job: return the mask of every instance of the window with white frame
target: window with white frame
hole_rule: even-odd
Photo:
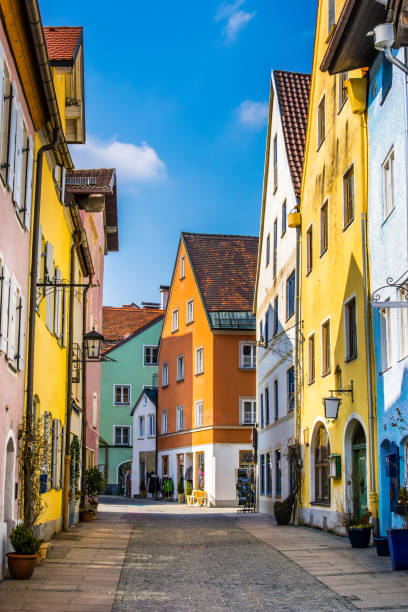
[[[147,436],[150,437],[156,436],[155,435],[155,415],[151,414],[147,416]]]
[[[391,366],[392,358],[391,331],[391,308],[384,308],[380,310],[381,345],[381,367],[382,371],[387,370]]]
[[[185,257],[183,254],[180,259],[180,278],[181,280],[185,278]]]
[[[165,434],[167,433],[168,421],[168,412],[167,410],[163,410],[161,414],[161,434]]]
[[[178,431],[182,431],[184,427],[183,419],[184,411],[184,407],[182,406],[178,406],[176,410],[176,430]]]
[[[131,441],[130,434],[130,426],[114,426],[114,446],[129,446]]]
[[[395,207],[394,198],[394,149],[389,154],[384,162],[382,167],[383,181],[383,207],[384,219],[386,219]]]
[[[0,287],[1,292],[0,301],[1,308],[0,323],[0,349],[6,353],[9,365],[21,371],[23,368],[25,353],[25,333],[26,311],[25,300],[21,293],[21,289],[14,275],[9,272],[5,265],[3,265],[3,270],[0,276],[3,276]]]
[[[174,309],[172,313],[172,332],[174,332],[178,331],[179,327],[179,311],[178,309]]]
[[[408,304],[406,297],[407,293],[406,292],[407,290],[401,289],[398,294],[399,301],[406,305],[407,307],[402,307],[399,309],[400,321],[400,331],[399,354],[399,358],[402,359],[408,355]]]
[[[278,150],[277,139],[277,135],[276,133],[273,139],[273,190],[275,193],[278,187]]]
[[[187,303],[186,323],[189,324],[193,322],[194,320],[194,300],[192,299],[190,299]]]
[[[203,426],[203,400],[199,400],[195,402],[195,427],[199,427]]]
[[[256,402],[255,398],[240,398],[240,424],[245,425],[251,425],[255,424],[256,414]]]
[[[164,387],[168,385],[168,362],[166,362],[162,364],[162,382],[161,380],[162,387]]]
[[[195,350],[195,373],[197,374],[201,374],[204,372],[203,359],[203,346],[199,347]]]
[[[158,362],[157,360],[158,358],[158,347],[156,346],[144,346],[144,365],[149,366],[156,366]]]
[[[114,405],[122,405],[126,406],[130,405],[131,397],[131,385],[118,385],[114,384]]]
[[[177,381],[181,381],[184,380],[184,355],[181,355],[177,357]]]
[[[266,257],[265,264],[266,268],[269,264],[270,260],[270,234],[268,234],[266,240]]]
[[[330,33],[332,29],[336,22],[335,19],[335,0],[328,0],[328,32]]]
[[[246,369],[252,369],[256,367],[256,345],[249,343],[240,343],[240,367]]]
[[[140,438],[144,438],[145,430],[145,420],[144,416],[139,416],[138,421],[138,437]]]

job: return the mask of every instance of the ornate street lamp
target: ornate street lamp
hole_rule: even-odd
[[[334,393],[342,395],[350,395],[352,402],[354,398],[353,395],[353,382],[352,380],[349,387],[344,388],[337,390],[329,390],[332,396],[323,398],[323,403],[325,411],[325,418],[328,420],[336,420],[338,416],[338,412],[341,401],[341,399],[333,395]]]
[[[84,339],[86,354],[89,360],[96,361],[100,360],[101,356],[101,351],[102,343],[104,339],[103,335],[99,333],[93,329],[93,330],[84,335]]]

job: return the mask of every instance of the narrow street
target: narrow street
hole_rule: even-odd
[[[97,519],[90,523],[82,523],[53,539],[46,563],[37,567],[31,581],[4,580],[0,585],[0,607],[2,611],[19,610],[119,612],[141,610],[191,611],[202,610],[274,610],[297,611],[363,609],[368,610],[408,610],[408,572],[392,572],[388,558],[377,557],[373,549],[352,550],[346,539],[305,528],[279,527],[268,517],[262,515],[238,516],[235,509],[193,508],[175,503],[147,502],[111,497],[100,504]]]

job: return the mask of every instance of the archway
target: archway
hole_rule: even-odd
[[[362,516],[366,511],[368,505],[367,488],[367,449],[366,434],[363,426],[360,420],[353,418],[349,422],[346,428],[345,435],[345,447],[344,451],[345,457],[345,505],[347,509],[352,512],[355,521],[359,522]]]

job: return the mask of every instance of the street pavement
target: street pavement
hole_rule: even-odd
[[[345,539],[314,530],[298,527],[278,527],[271,518],[261,515],[237,515],[236,509],[198,508],[171,503],[115,498],[104,498],[95,521],[78,525],[53,539],[47,561],[36,569],[31,581],[15,581],[7,579],[0,583],[0,610],[44,610],[102,612],[149,611],[184,612],[240,610],[331,611],[356,609],[392,611],[408,610],[408,572],[392,572],[389,558],[378,558],[373,549],[353,551]]]

